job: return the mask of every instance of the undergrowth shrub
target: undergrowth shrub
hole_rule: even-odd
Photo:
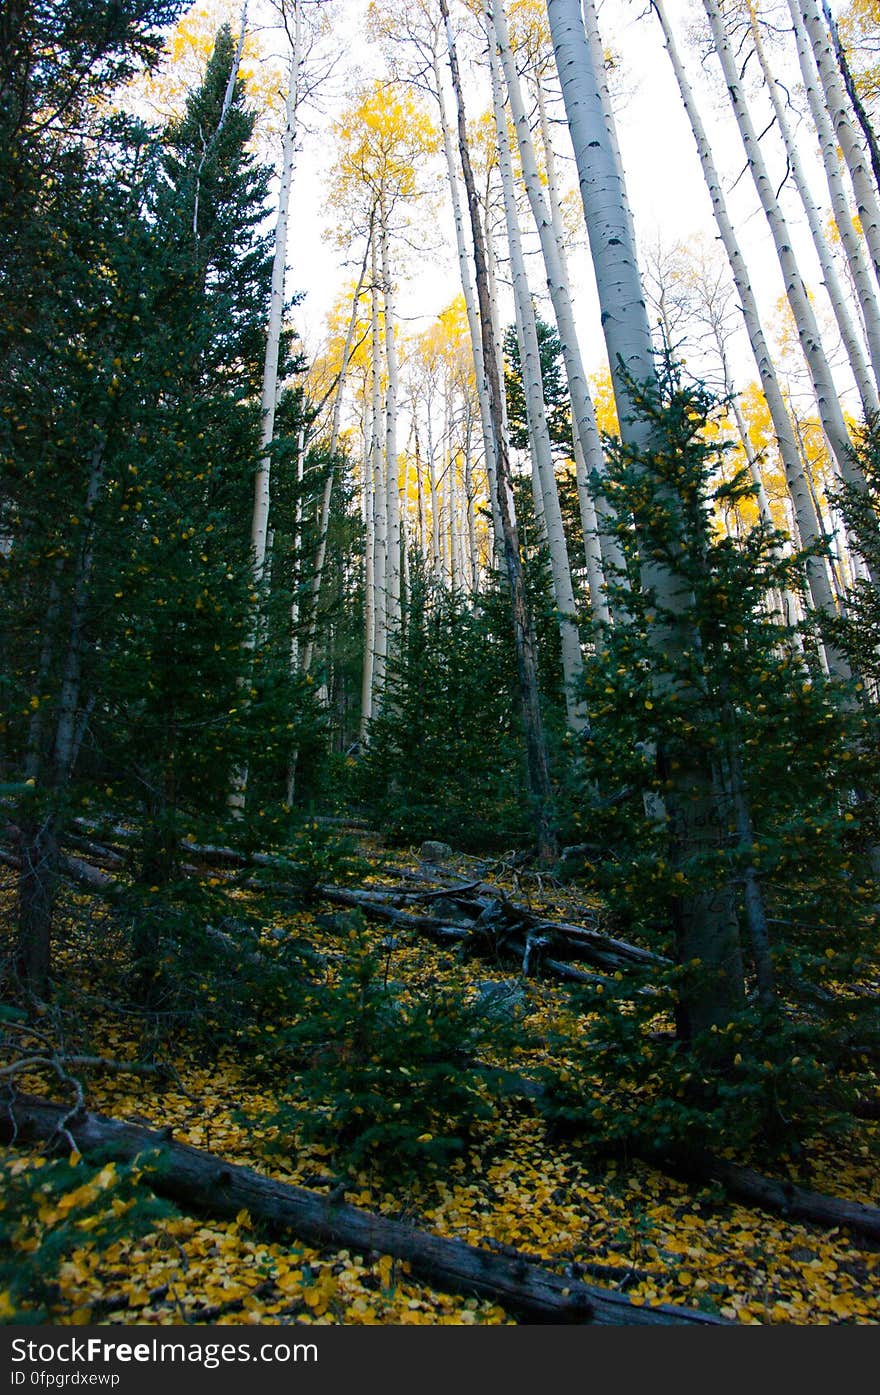
[[[639,993],[625,983],[585,992],[580,1003],[586,1013],[582,1037],[557,1039],[552,1046],[557,1062],[541,1072],[546,1089],[539,1102],[544,1115],[561,1133],[575,1133],[597,1151],[634,1152],[646,1158],[692,1160],[702,1153],[728,1151],[771,1158],[783,1153],[797,1154],[802,1141],[819,1125],[826,1131],[844,1127],[847,1092],[844,1054],[838,1057],[839,1074],[829,1072],[827,1053],[819,1047],[815,1020],[792,1020],[783,1011],[750,1006],[723,1027],[685,1044],[672,1031],[675,983],[683,971],[673,969],[655,992]]]
[[[318,887],[324,883],[347,884],[362,878],[369,871],[369,865],[358,853],[353,839],[313,819],[305,822],[295,831],[286,848],[283,875],[295,895],[305,902],[314,900]],[[269,869],[265,877],[269,880],[278,874]]]
[[[570,1107],[588,1130],[611,1145],[630,1137],[642,1148],[785,1147],[810,1131],[820,1091],[831,1105],[835,1072],[863,1032],[860,1003],[840,987],[871,979],[876,952],[870,930],[876,891],[866,853],[871,837],[877,767],[856,685],[828,679],[819,662],[819,636],[809,623],[797,631],[780,621],[775,594],[803,588],[805,554],[791,556],[788,540],[757,523],[734,540],[717,523],[724,510],[754,511],[749,472],[731,470],[717,403],[702,385],[685,383],[677,366],[666,363],[660,389],[632,387],[638,411],[651,430],[647,448],[608,439],[608,492],[619,520],[622,545],[630,550],[630,575],[617,581],[619,622],[602,635],[584,670],[591,729],[584,743],[583,825],[592,872],[619,929],[677,963],[669,974],[656,973],[642,995],[615,990],[594,997],[589,1053]],[[728,905],[739,929],[731,938],[743,963],[727,958],[729,981],[713,1033],[705,1031],[720,965],[711,966],[712,936],[681,933],[686,912],[701,926],[709,905]],[[687,600],[687,644],[658,644],[658,624],[674,635],[676,619],[646,582],[645,557],[662,564]],[[698,766],[713,794],[700,809],[682,780]]]
[[[452,974],[422,990],[412,991],[390,978],[394,952],[388,941],[378,945],[354,915],[343,944],[344,960],[338,979],[307,990],[302,1006],[303,1016],[283,1034],[297,1064],[277,1122],[282,1132],[294,1130],[329,1147],[336,1167],[352,1170],[376,1164],[384,1175],[408,1175],[445,1164],[462,1151],[476,1126],[494,1117],[498,1071],[484,1058],[487,1052],[504,1052],[511,1044],[512,1026],[466,1000],[463,983]]]
[[[434,837],[449,840],[457,848],[507,847],[525,837],[526,804],[522,791],[522,749],[514,699],[509,637],[488,617],[482,601],[477,606],[435,585],[424,575],[424,566],[414,557],[411,566],[411,596],[403,632],[389,657],[380,711],[371,724],[368,743],[359,768],[363,804],[391,838],[411,843]]]

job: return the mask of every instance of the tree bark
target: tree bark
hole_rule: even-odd
[[[851,181],[863,234],[868,247],[876,276],[880,281],[880,202],[869,171],[868,163],[850,118],[846,92],[838,70],[830,35],[825,27],[817,0],[798,0],[800,15],[812,46],[813,54],[824,94],[825,102]]]
[[[622,549],[613,528],[613,522],[607,502],[594,497],[590,471],[596,467],[596,458],[590,466],[585,455],[580,428],[572,413],[572,444],[579,509],[584,543],[591,613],[595,624],[609,624],[612,618],[606,591],[606,557],[609,570],[625,570]],[[564,230],[555,163],[555,156],[546,111],[541,75],[536,74],[536,92],[552,225],[564,282],[569,283]],[[600,456],[602,451],[594,413],[594,423]],[[599,512],[604,503],[605,510],[601,528]],[[568,378],[570,394],[572,381]]]
[[[442,140],[452,207],[460,278],[468,323],[472,349],[488,482],[490,510],[493,524],[493,545],[498,547],[502,534],[495,478],[495,457],[489,399],[478,315],[468,261],[459,189],[458,173],[455,162],[450,128],[436,48],[432,48],[432,69],[435,93],[438,102]]]
[[[385,358],[387,369],[385,459],[385,481],[387,526],[385,590],[386,594],[386,648],[398,631],[401,611],[401,517],[397,429],[399,388],[393,289],[389,250],[388,211],[381,196],[378,208],[381,251],[381,268],[384,318]]]
[[[840,37],[838,25],[832,15],[827,0],[822,0],[823,15],[831,35],[841,77],[868,147],[875,184],[880,194],[880,146],[859,93]]]
[[[586,472],[602,480],[606,473],[604,457],[586,377],[574,317],[567,272],[559,232],[558,219],[546,202],[510,41],[502,0],[489,0],[490,18],[502,63],[516,132],[524,183],[541,244],[547,284],[559,332],[570,395],[574,425]],[[600,543],[610,571],[621,572],[624,568],[624,558],[614,528],[615,521],[601,488],[594,504],[601,528]],[[589,546],[589,533],[585,531],[585,546]]]
[[[379,283],[377,241],[377,231],[374,226],[371,244],[371,422],[370,465],[372,480],[373,531],[373,638],[371,659],[372,675],[370,704],[371,714],[375,716],[381,704],[381,695],[384,684],[387,643],[386,587],[387,581],[387,495],[382,442],[383,405],[381,386],[382,363],[379,318]]]
[[[295,157],[296,129],[301,57],[301,14],[299,0],[294,0],[294,40],[290,58],[284,132],[282,144],[281,176],[275,225],[270,304],[261,393],[261,457],[254,484],[254,502],[251,529],[254,575],[258,588],[262,581],[266,559],[270,496],[271,448],[274,437],[274,423],[277,395],[280,344],[283,318],[289,212]]]
[[[338,445],[343,396],[369,254],[369,248],[373,224],[373,215],[371,215],[368,231],[368,238],[353,299],[352,308],[344,344],[337,385],[335,391],[328,451],[330,467],[322,496],[319,523],[319,539],[313,567],[308,603],[308,630],[302,658],[302,671],[305,675],[310,672],[314,648],[321,588],[326,555],[332,491],[336,473],[335,456]]]

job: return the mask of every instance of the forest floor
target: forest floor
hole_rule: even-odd
[[[625,1293],[635,1305],[670,1303],[694,1307],[742,1324],[859,1324],[880,1322],[880,1252],[843,1231],[799,1223],[729,1200],[717,1186],[689,1186],[636,1159],[602,1160],[574,1140],[557,1138],[528,1099],[510,1098],[489,1121],[475,1121],[465,1150],[443,1169],[394,1185],[367,1168],[349,1176],[344,1199],[355,1206],[502,1253],[511,1247],[535,1262]],[[146,1231],[95,1244],[86,1223],[60,1259],[48,1290],[47,1320],[60,1324],[125,1323],[506,1324],[515,1320],[492,1302],[439,1292],[412,1278],[405,1263],[380,1254],[315,1248],[269,1233],[243,1212],[232,1221],[177,1212],[149,1224]],[[180,1032],[162,1048],[174,1065],[176,1080],[96,1071],[87,1080],[87,1107],[115,1119],[171,1128],[175,1139],[320,1193],[334,1184],[328,1148],[286,1132],[280,1151],[273,1083],[228,1047],[215,1054]],[[796,1180],[835,1196],[880,1205],[879,1122],[864,1120],[847,1139],[809,1141]],[[450,950],[407,935],[394,937],[392,976],[403,992],[416,993],[453,972],[478,986],[511,979],[511,966],[472,959],[462,967]],[[35,1257],[75,1205],[112,1198],[116,1169],[85,1172],[80,1195],[37,1197],[30,1214],[15,1218],[15,1248]],[[263,934],[304,938],[331,964],[347,951],[328,904],[272,917]],[[71,983],[95,973],[95,909],[83,943],[82,893],[69,891],[70,905],[59,960]],[[89,1051],[117,1060],[137,1060],[138,1045],[131,1018],[94,1007]],[[512,886],[509,872],[495,870],[501,885],[563,919],[576,921],[585,904],[577,892],[557,885]],[[538,1038],[566,1015],[566,986],[535,978],[528,981],[528,1019]],[[48,1165],[40,1148],[6,1149],[0,1180],[7,1189]],[[373,847],[373,884],[391,883],[419,867],[414,856]],[[22,1091],[59,1098],[58,1082],[38,1070],[16,1080]],[[445,869],[467,879],[486,876],[490,863],[457,856]],[[512,1065],[526,1076],[538,1062],[532,1045]],[[113,960],[113,935],[109,923],[103,974]],[[0,1321],[14,1318],[11,1308],[0,1292]],[[369,930],[377,946],[389,943],[380,925]],[[281,1024],[266,1023],[267,1050]]]

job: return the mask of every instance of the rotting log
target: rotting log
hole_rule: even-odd
[[[470,941],[476,947],[480,934],[484,933],[493,949],[508,949],[520,956],[525,948],[522,936],[544,939],[560,953],[613,971],[657,967],[668,962],[661,957],[639,947],[587,928],[540,917],[508,901],[483,895],[471,905],[478,913],[468,926],[436,917],[407,913],[394,904],[400,894],[388,894],[377,888],[353,889],[324,884],[317,891],[318,896],[334,904],[360,909],[365,915],[440,939]],[[449,889],[449,899],[461,904],[468,899]]]
[[[211,1214],[234,1215],[245,1209],[251,1217],[289,1231],[307,1243],[324,1248],[346,1248],[389,1255],[409,1264],[411,1275],[442,1290],[478,1296],[496,1303],[526,1323],[618,1325],[727,1325],[724,1320],[689,1308],[670,1305],[638,1307],[626,1295],[561,1276],[518,1257],[512,1258],[431,1233],[229,1163],[211,1153],[174,1141],[165,1133],[86,1112],[76,1115],[62,1106],[35,1097],[23,1096],[0,1103],[0,1137],[7,1142],[58,1142],[67,1152],[72,1141],[85,1157],[92,1151],[126,1162],[139,1158],[153,1190],[177,1203]]]
[[[442,941],[464,942],[470,938],[470,930],[463,926],[447,922],[435,917],[414,914],[401,910],[369,891],[357,891],[339,887],[322,886],[316,895],[332,904],[360,910],[366,915],[392,925],[399,929],[416,931]]]

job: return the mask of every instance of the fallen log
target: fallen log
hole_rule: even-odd
[[[360,910],[366,915],[405,930],[419,931],[439,940],[463,942],[470,938],[470,930],[463,926],[445,922],[435,917],[414,914],[403,911],[370,892],[356,891],[334,886],[321,886],[318,891],[320,898],[333,904]]]
[[[683,1176],[690,1178],[694,1176],[719,1182],[731,1196],[747,1201],[750,1205],[780,1213],[787,1217],[810,1222],[823,1227],[842,1227],[873,1242],[880,1242],[880,1208],[863,1203],[842,1199],[801,1187],[789,1181],[770,1178],[749,1168],[713,1157],[697,1158],[695,1166],[689,1164],[676,1170]]]
[[[481,885],[479,897],[463,896],[450,887],[447,897],[458,906],[471,903],[470,925],[464,925],[435,917],[404,912],[399,906],[400,894],[376,888],[353,889],[324,884],[317,889],[317,895],[333,903],[359,909],[368,916],[443,939],[471,940],[476,946],[478,936],[484,932],[493,949],[509,949],[520,958],[528,940],[542,941],[566,957],[582,960],[602,969],[615,971],[659,966],[668,963],[662,956],[585,927],[547,920],[491,893],[491,889]]]
[[[76,1113],[43,1099],[21,1096],[0,1103],[0,1137],[7,1141],[60,1143],[67,1152],[73,1141],[84,1156],[93,1151],[128,1163],[139,1157],[154,1191],[174,1201],[212,1214],[235,1215],[245,1209],[252,1217],[289,1231],[311,1245],[385,1253],[409,1264],[411,1274],[445,1291],[461,1292],[489,1299],[527,1323],[619,1325],[725,1325],[724,1320],[690,1308],[668,1305],[654,1307],[634,1305],[624,1294],[583,1283],[532,1264],[434,1234],[232,1164],[208,1152],[174,1141],[162,1132],[84,1112]],[[153,1163],[144,1155],[157,1154]]]
[[[730,1197],[742,1200],[755,1207],[827,1228],[841,1227],[873,1244],[880,1241],[880,1207],[836,1197],[800,1186],[786,1179],[771,1178],[754,1170],[707,1153],[698,1153],[686,1158],[678,1158],[639,1147],[634,1140],[627,1150],[630,1156],[640,1157],[649,1166],[698,1186],[713,1182],[720,1184]],[[539,1104],[547,1097],[547,1085],[513,1070],[504,1070],[497,1076],[501,1088],[506,1095],[525,1099]]]

